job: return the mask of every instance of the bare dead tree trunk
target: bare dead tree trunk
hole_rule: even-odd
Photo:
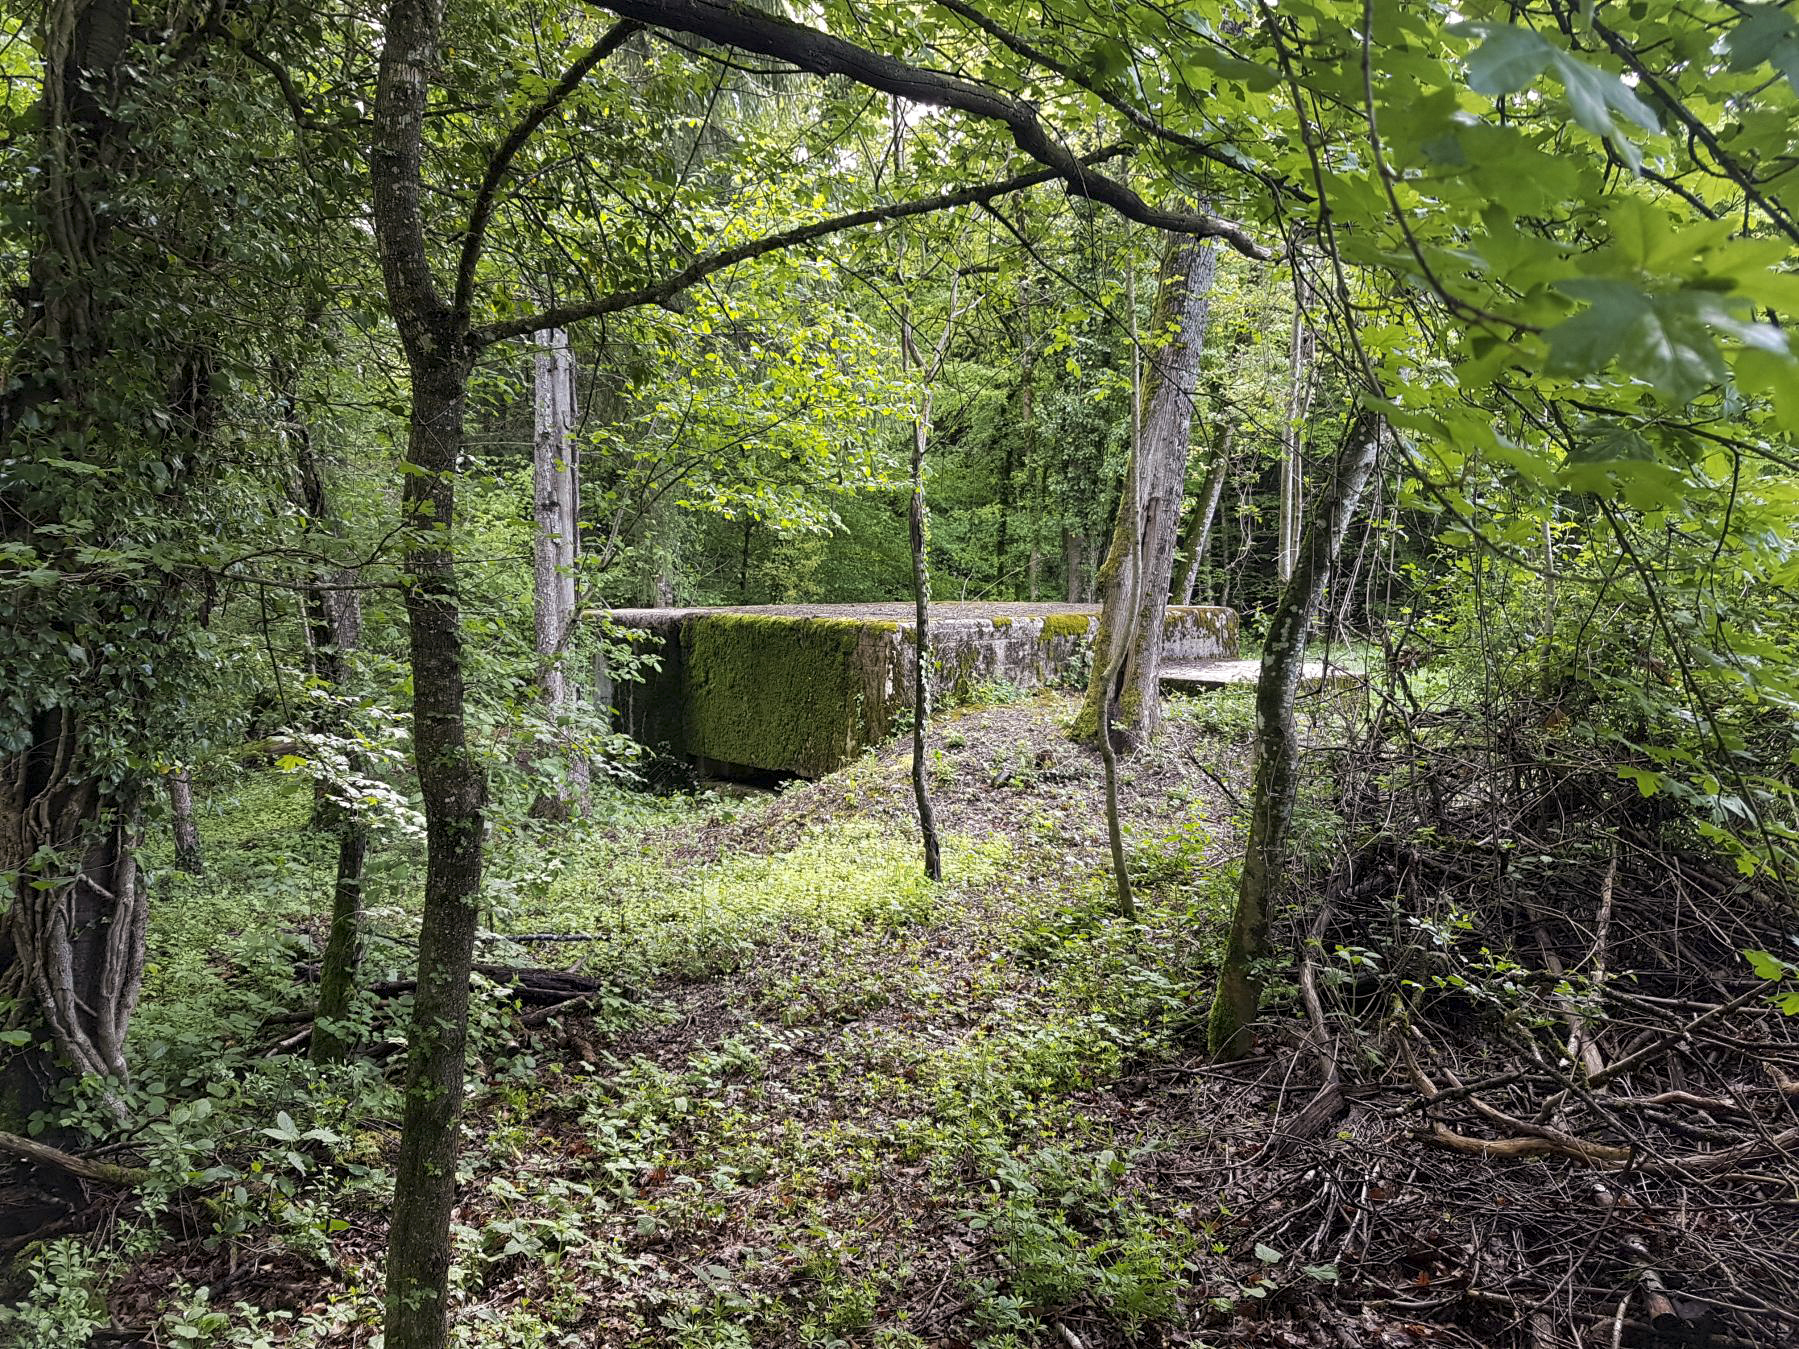
[[[1231,448],[1234,434],[1234,423],[1227,421],[1222,424],[1217,445],[1198,499],[1185,548],[1185,560],[1175,603],[1183,606],[1192,604],[1199,570],[1202,564],[1229,472]]]
[[[1301,269],[1294,267],[1294,310],[1290,338],[1288,402],[1281,440],[1281,469],[1277,537],[1277,578],[1284,584],[1291,576],[1298,560],[1302,507],[1304,426],[1309,415],[1315,384],[1315,334],[1305,315],[1310,302],[1310,287]]]
[[[1158,681],[1164,617],[1172,578],[1198,374],[1208,316],[1210,288],[1216,271],[1216,253],[1208,243],[1172,237],[1165,246],[1152,332],[1171,334],[1167,345],[1151,349],[1151,366],[1140,444],[1129,465],[1108,555],[1100,574],[1102,609],[1093,652],[1093,676],[1070,734],[1081,741],[1098,737],[1104,725],[1115,725],[1127,746],[1145,743],[1159,722],[1160,708]],[[1117,710],[1113,722],[1102,721],[1102,706],[1109,699]],[[1104,684],[1107,670],[1114,670],[1109,691]],[[1114,650],[1123,653],[1122,663],[1112,661]]]
[[[536,520],[533,561],[534,635],[542,697],[547,718],[556,725],[573,711],[579,692],[570,676],[566,654],[577,619],[575,570],[578,559],[579,485],[574,431],[577,419],[574,360],[565,330],[551,329],[538,333],[534,372],[536,422],[533,455],[533,486]],[[530,812],[538,818],[563,819],[586,795],[589,781],[588,764],[569,746],[567,791],[541,794]]]
[[[194,816],[191,774],[185,766],[167,771],[164,776],[165,785],[171,813],[171,828],[177,869],[199,876],[204,872],[201,836]]]
[[[1312,619],[1376,459],[1382,433],[1379,418],[1365,411],[1351,424],[1308,521],[1298,561],[1274,611],[1264,649],[1256,695],[1257,727],[1254,793],[1236,908],[1207,1031],[1212,1052],[1223,1058],[1240,1057],[1247,1049],[1262,990],[1255,964],[1270,955],[1268,935],[1271,912],[1280,891],[1299,780],[1300,752],[1294,709]]]

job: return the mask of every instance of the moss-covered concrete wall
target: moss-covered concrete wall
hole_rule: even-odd
[[[909,605],[774,608],[617,611],[614,619],[645,632],[644,646],[658,652],[662,668],[640,684],[618,685],[622,729],[647,746],[705,761],[709,767],[820,776],[885,738],[911,714],[913,625]],[[1085,652],[1098,622],[1094,606],[948,604],[934,608],[931,630],[934,697],[961,696],[984,682],[1003,681],[1027,687],[1050,683]],[[1235,612],[1195,606],[1169,609],[1166,649],[1172,662],[1235,656]]]

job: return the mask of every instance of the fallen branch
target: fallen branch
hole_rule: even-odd
[[[124,1188],[138,1188],[153,1179],[149,1171],[81,1157],[22,1136],[0,1131],[0,1151],[37,1166],[57,1170],[85,1181]]]

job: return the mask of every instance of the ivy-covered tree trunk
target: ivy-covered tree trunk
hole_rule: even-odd
[[[1221,426],[1218,443],[1197,501],[1184,548],[1184,562],[1175,601],[1178,605],[1192,605],[1199,570],[1202,565],[1229,472],[1231,447],[1234,435],[1234,423],[1226,421]]]
[[[149,597],[123,578],[110,588],[75,580],[36,591],[50,601],[40,615],[12,611],[18,634],[43,633],[40,643],[7,642],[9,704],[0,734],[0,871],[12,879],[0,919],[0,1027],[23,1034],[25,1042],[0,1051],[0,1122],[22,1124],[68,1074],[121,1082],[128,1077],[123,1045],[142,973],[146,898],[135,860],[139,812],[155,775],[112,757],[103,763],[93,741],[118,732],[98,726],[108,700],[136,697],[135,662],[152,625],[136,605]],[[131,467],[110,462],[105,436],[117,425],[114,406],[96,396],[100,369],[114,348],[117,295],[109,286],[113,228],[107,200],[125,170],[118,162],[125,133],[113,110],[130,41],[128,0],[59,0],[44,7],[42,28],[43,98],[36,111],[41,188],[33,203],[31,266],[22,291],[27,339],[9,355],[8,384],[0,398],[0,435],[8,468],[0,474],[0,538],[48,572],[94,573],[67,556],[73,546],[98,541],[81,531],[92,501],[63,518],[67,470],[55,470],[60,483],[29,471],[39,458],[104,463],[131,490]],[[146,354],[147,389],[154,388],[157,362]],[[104,1097],[121,1120],[123,1107],[109,1090]]]
[[[1160,720],[1158,685],[1164,616],[1172,579],[1198,375],[1217,257],[1211,244],[1179,236],[1165,246],[1149,347],[1151,375],[1139,448],[1128,467],[1110,547],[1099,577],[1102,610],[1093,650],[1093,673],[1071,733],[1079,741],[1099,736],[1104,703],[1111,701],[1114,731],[1128,747],[1146,742]],[[1122,663],[1111,658],[1120,640],[1126,648]],[[1118,670],[1110,691],[1104,687],[1107,671]]]
[[[1364,412],[1353,421],[1317,498],[1305,530],[1294,569],[1279,599],[1266,636],[1257,687],[1254,794],[1236,907],[1208,1026],[1209,1047],[1220,1057],[1238,1058],[1247,1050],[1263,984],[1256,965],[1269,956],[1269,922],[1282,882],[1299,779],[1300,751],[1294,709],[1312,619],[1377,456],[1382,426],[1375,414]]]
[[[470,978],[482,872],[486,772],[466,738],[460,601],[452,541],[467,378],[473,360],[465,319],[439,297],[425,245],[421,164],[430,75],[437,65],[442,17],[441,0],[393,0],[384,26],[371,154],[374,219],[389,302],[411,375],[411,407],[402,509],[407,530],[405,561],[416,757],[427,831],[427,860],[413,1019],[409,1031],[402,1121],[387,1265],[385,1342],[389,1349],[441,1349],[448,1335],[449,1222],[454,1203],[464,1077]]]

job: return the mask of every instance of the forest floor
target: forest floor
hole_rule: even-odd
[[[944,884],[921,879],[904,747],[873,753],[828,779],[745,800],[637,804],[593,828],[500,842],[494,928],[574,941],[484,942],[484,961],[561,967],[603,980],[603,993],[544,1025],[521,1026],[501,988],[480,999],[455,1238],[455,1313],[463,1345],[865,1346],[1354,1346],[1649,1343],[1626,1276],[1617,1316],[1596,1323],[1574,1270],[1542,1280],[1541,1238],[1574,1245],[1610,1220],[1605,1187],[1560,1158],[1484,1159],[1423,1144],[1409,1086],[1356,1088],[1325,1130],[1282,1131],[1317,1094],[1319,1070],[1295,1019],[1292,971],[1273,971],[1275,1016],[1247,1062],[1216,1067],[1203,1052],[1211,978],[1234,892],[1252,713],[1244,692],[1172,699],[1165,732],[1124,766],[1123,801],[1141,912],[1134,923],[1113,916],[1097,757],[1065,740],[1071,697],[1008,694],[933,722],[931,776],[946,847]],[[228,1153],[227,1204],[172,1201],[154,1224],[123,1209],[79,1277],[111,1343],[372,1343],[396,1128],[392,1088],[378,1068],[327,1074],[258,1047],[227,1089],[220,1066],[185,1071],[244,1126],[222,1143],[167,1103],[167,1148],[192,1169]],[[181,894],[186,927],[165,924],[143,1029],[175,1066],[245,993],[248,943],[306,952],[317,875],[291,860],[257,872],[260,921],[226,896],[225,867]],[[280,844],[241,822],[233,839],[254,856]],[[264,970],[264,1014],[295,1000]],[[397,1015],[372,1027],[393,1044]]]

